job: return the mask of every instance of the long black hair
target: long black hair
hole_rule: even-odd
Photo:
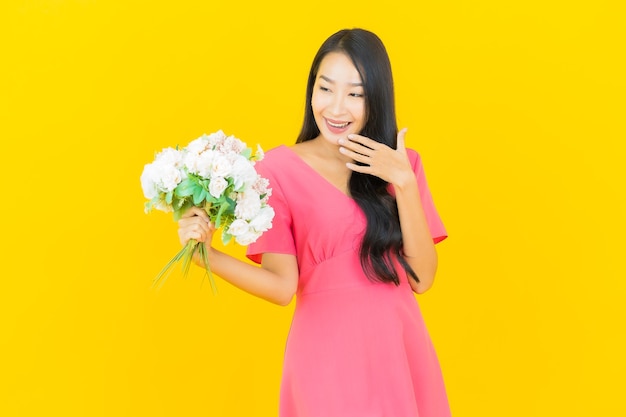
[[[328,38],[321,46],[314,58],[308,78],[303,126],[296,142],[299,143],[314,139],[321,133],[315,122],[311,102],[315,82],[321,62],[328,53],[335,52],[343,53],[351,59],[361,78],[365,94],[365,106],[366,122],[360,134],[396,149],[398,131],[395,112],[395,103],[393,81],[390,62],[387,52],[380,38],[372,32],[358,28],[341,30]],[[393,260],[397,259],[409,275],[419,283],[418,277],[403,257],[403,244],[397,205],[395,199],[389,192],[387,182],[373,175],[352,172],[349,181],[349,190],[351,196],[363,211],[367,221],[367,226],[360,250],[360,262],[368,278],[375,281],[392,282],[399,286],[400,280],[398,274],[394,267]]]

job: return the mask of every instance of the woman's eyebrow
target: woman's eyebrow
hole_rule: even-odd
[[[318,77],[334,85],[335,81],[324,75],[321,75]],[[361,82],[356,82],[352,83],[347,83],[350,85],[355,87],[359,87],[363,86],[363,83]]]

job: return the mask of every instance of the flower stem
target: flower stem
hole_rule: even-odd
[[[205,276],[208,277],[212,289],[214,294],[218,291],[212,274],[208,260],[208,252],[204,243],[191,239],[187,243],[165,266],[154,279],[152,287],[160,288],[171,273],[173,266],[179,262],[182,262],[183,279],[187,277],[191,266],[194,254],[197,251],[205,266]]]

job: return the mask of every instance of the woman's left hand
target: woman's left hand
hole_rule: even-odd
[[[359,165],[355,163],[347,163],[346,166],[353,171],[373,175],[378,177],[396,186],[402,186],[408,181],[414,181],[415,179],[406,151],[404,139],[407,129],[405,128],[399,131],[397,138],[397,149],[393,149],[386,145],[375,141],[364,136],[353,134],[349,135],[347,139],[343,139],[338,142],[340,146],[339,151],[343,154],[364,165]]]

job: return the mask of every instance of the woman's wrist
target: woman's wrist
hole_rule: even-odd
[[[393,183],[394,191],[397,193],[395,194],[408,192],[413,190],[418,191],[417,181],[413,172],[411,170],[410,172],[399,177],[399,179]]]

